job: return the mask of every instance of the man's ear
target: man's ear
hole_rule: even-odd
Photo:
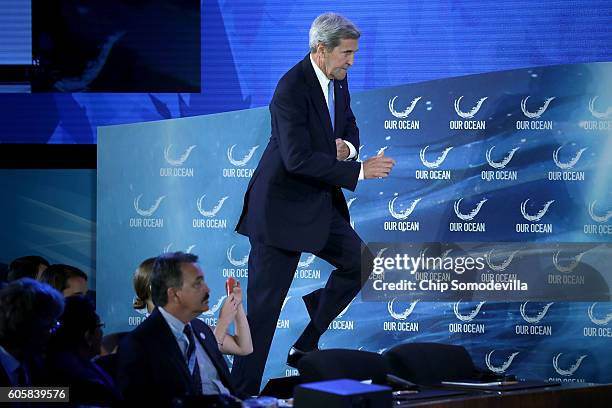
[[[173,287],[169,287],[167,290],[167,303],[173,303],[177,298],[177,293],[178,289]]]
[[[95,333],[95,329],[90,329],[86,331],[84,335],[84,339],[87,345],[91,347],[93,344],[93,340]]]
[[[326,49],[324,44],[320,42],[321,43],[318,43],[316,50],[318,51],[316,52],[322,54],[324,53]]]

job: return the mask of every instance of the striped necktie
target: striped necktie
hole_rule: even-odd
[[[186,336],[187,336],[189,343],[187,350],[187,363],[190,368],[192,359],[192,357],[194,361],[193,366],[193,370],[191,373],[191,377],[195,388],[198,395],[202,394],[202,384],[200,375],[200,371],[197,359],[195,353],[195,339],[190,324],[186,324],[183,331]]]

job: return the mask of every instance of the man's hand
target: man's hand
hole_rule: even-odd
[[[336,138],[338,139],[335,139],[336,144],[337,156],[337,160],[342,161],[346,160],[348,158],[350,151],[347,144],[340,138]]]
[[[391,158],[384,156],[384,151],[379,154],[366,160],[363,164],[364,177],[365,179],[380,178],[387,177],[392,169],[396,162]]]

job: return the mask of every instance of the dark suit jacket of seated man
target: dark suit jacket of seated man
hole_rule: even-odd
[[[170,254],[159,257],[155,264],[151,279],[152,295],[157,305],[149,317],[123,339],[120,344],[118,354],[117,382],[126,401],[132,403],[152,402],[162,406],[169,406],[174,398],[186,396],[202,395],[202,390],[197,390],[186,359],[185,350],[182,350],[177,339],[182,329],[177,330],[176,326],[184,326],[185,322],[189,322],[193,332],[193,336],[208,357],[212,366],[207,366],[211,370],[217,370],[212,375],[220,381],[226,390],[221,389],[219,393],[227,391],[234,396],[238,393],[231,380],[229,370],[218,347],[213,331],[203,322],[196,318],[190,320],[184,316],[197,316],[208,309],[209,290],[204,282],[201,270],[190,260],[179,262],[180,268],[189,272],[183,274],[182,288],[171,288],[171,284],[164,282],[162,270],[167,267],[158,265],[159,259],[164,257],[169,258],[176,254]],[[181,320],[169,312],[171,302],[176,306],[178,301],[185,310],[193,310],[192,314],[183,314]],[[159,302],[159,293],[165,288],[168,293],[166,302]],[[187,257],[196,255],[177,253]],[[202,285],[196,290],[192,289],[198,285]],[[162,303],[165,310],[159,310]],[[199,356],[196,361],[200,363]]]

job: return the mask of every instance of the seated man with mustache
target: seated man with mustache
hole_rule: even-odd
[[[219,350],[218,342],[212,330],[196,317],[208,309],[209,289],[205,282],[203,272],[197,264],[197,256],[180,252],[163,254],[155,260],[151,278],[151,294],[155,308],[149,317],[144,321],[122,341],[119,347],[117,382],[127,402],[140,403],[144,400],[153,401],[160,405],[169,406],[173,399],[188,396],[219,394],[238,395],[231,378],[228,368]]]

